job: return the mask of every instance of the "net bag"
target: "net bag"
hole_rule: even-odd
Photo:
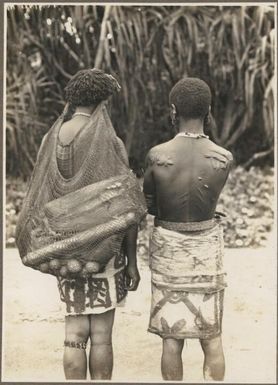
[[[133,175],[115,177],[90,185],[52,201],[46,204],[44,210],[44,218],[30,233],[30,251],[23,258],[24,264],[50,274],[66,276],[74,274],[83,276],[87,274],[99,272],[113,256],[119,253],[126,230],[132,225],[138,223],[145,213],[144,201],[135,200],[138,190],[138,183]]]
[[[27,266],[45,273],[69,278],[89,276],[102,271],[111,258],[121,252],[123,240],[127,230],[131,226],[139,223],[146,214],[146,207],[144,197],[136,177],[127,166],[117,146],[116,136],[109,118],[103,106],[93,114],[88,128],[89,156],[84,163],[82,172],[78,172],[77,176],[68,180],[64,179],[57,169],[55,147],[58,132],[63,119],[58,120],[45,139],[41,148],[17,225],[16,240],[22,262]],[[102,151],[96,152],[99,147]]]

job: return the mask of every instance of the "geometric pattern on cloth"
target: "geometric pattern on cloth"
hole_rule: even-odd
[[[65,305],[65,315],[90,314],[99,314],[112,309],[116,307],[124,305],[124,300],[127,294],[125,287],[125,265],[119,269],[115,269],[114,266],[116,257],[113,257],[102,273],[95,274],[94,277],[86,278],[69,279],[57,277],[57,282],[61,300]]]
[[[125,272],[126,271],[122,270],[118,272],[117,272],[114,277],[115,281],[116,291],[117,302],[119,302],[126,296],[127,290],[126,292],[125,277]]]
[[[173,291],[161,288],[152,283],[152,299],[149,326],[148,331],[157,334],[163,338],[171,338],[180,339],[191,338],[208,339],[213,338],[221,334],[222,330],[223,303],[224,297],[224,289],[213,293],[192,293],[184,291]]]

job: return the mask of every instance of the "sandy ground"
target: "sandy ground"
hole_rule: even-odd
[[[276,267],[276,254],[274,246],[274,235],[271,236],[267,247],[256,249],[227,249],[225,263],[228,274],[228,287],[225,294],[225,301],[223,325],[223,342],[226,359],[226,375],[225,382],[236,383],[240,382],[259,383],[276,383]],[[3,361],[2,381],[26,382],[53,381],[64,381],[62,363],[64,332],[64,321],[55,278],[32,270],[23,266],[15,249],[7,249],[4,256],[4,280]],[[161,381],[160,366],[161,341],[158,336],[147,333],[148,315],[150,304],[150,274],[144,262],[139,261],[142,280],[138,291],[130,294],[125,307],[117,310],[114,331],[114,381]],[[184,365],[184,382],[202,382],[202,353],[198,340],[188,340],[183,353]]]

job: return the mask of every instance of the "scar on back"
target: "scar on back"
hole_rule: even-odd
[[[155,165],[167,167],[170,166],[174,165],[174,163],[171,157],[164,156],[159,154],[150,154],[149,157],[149,164],[152,165],[157,164]]]
[[[204,157],[209,159],[211,164],[214,169],[218,170],[222,169],[226,169],[229,163],[229,159],[225,156],[221,154],[214,153],[212,154],[206,154]]]

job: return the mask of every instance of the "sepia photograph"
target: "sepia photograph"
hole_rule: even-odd
[[[277,15],[277,2],[219,3],[172,3],[79,2],[19,3],[5,2],[3,8],[3,130],[3,204],[1,381],[19,383],[88,382],[149,383],[181,382],[186,383],[273,384],[277,382]]]

